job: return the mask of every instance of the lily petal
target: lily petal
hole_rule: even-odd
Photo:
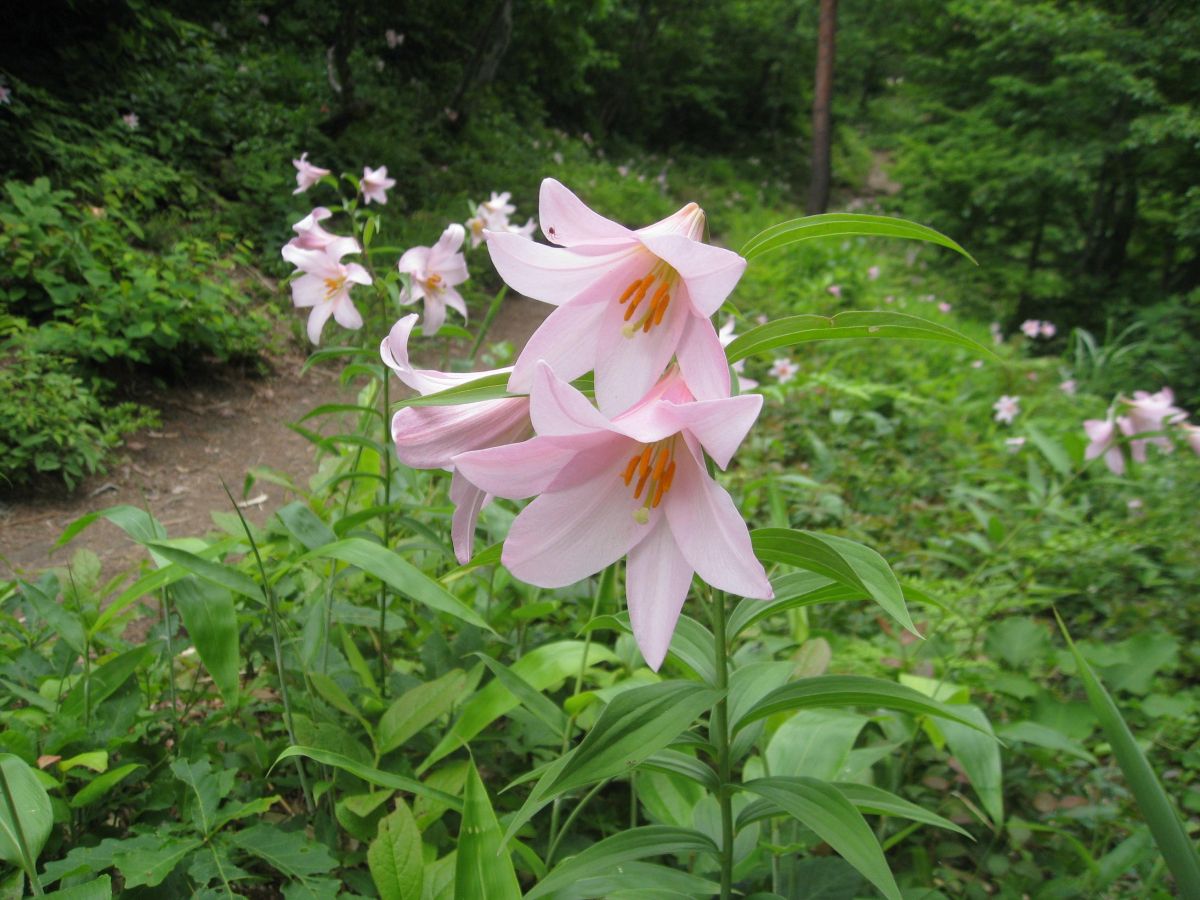
[[[585,434],[611,430],[610,422],[579,391],[557,376],[550,366],[544,361],[538,361],[530,396],[530,415],[535,430],[539,436],[558,437]]]
[[[747,527],[728,493],[708,476],[698,458],[700,452],[689,443],[690,453],[681,453],[675,458],[678,466],[674,483],[663,502],[668,520],[685,557],[702,579],[718,589],[746,597],[770,599],[773,593],[763,567],[754,554]]]
[[[528,434],[528,401],[524,398],[506,398],[469,404],[403,408],[392,417],[391,427],[397,458],[413,468],[450,468],[456,455],[516,439]]]
[[[522,442],[500,445],[458,454],[451,459],[453,467],[474,484],[491,494],[510,499],[520,499],[538,494],[545,490],[565,467],[569,465],[578,454],[579,448],[569,443],[537,437]]]
[[[427,369],[416,369],[411,364],[408,351],[408,340],[419,318],[417,314],[413,313],[403,317],[394,324],[388,336],[381,342],[380,351],[382,360],[399,378],[407,386],[421,395],[434,393],[490,375],[496,375],[512,371],[512,367],[468,373],[451,373]]]
[[[596,400],[600,410],[608,415],[616,415],[632,407],[655,385],[674,354],[690,315],[685,303],[671,302],[662,321],[647,332],[638,331],[626,337],[625,307],[615,302],[606,305],[598,336],[591,338],[597,344],[595,382]]]
[[[604,313],[606,304],[602,302],[581,302],[577,300],[556,308],[529,339],[515,363],[507,389],[514,393],[525,393],[531,390],[538,363],[544,361],[563,379],[572,380],[594,368],[596,357],[595,337]]]
[[[651,510],[649,524],[640,524],[633,514],[642,504],[631,493],[614,494],[613,488],[626,461],[616,456],[598,477],[564,490],[540,495],[518,515],[511,528],[503,549],[502,562],[517,578],[542,587],[553,588],[569,585],[601,570],[626,554],[633,546],[646,537],[661,513],[661,509]]]
[[[656,255],[672,266],[687,284],[689,296],[696,311],[706,317],[713,315],[725,301],[745,271],[747,261],[732,251],[677,234],[642,236],[642,243]]]
[[[328,303],[319,303],[313,306],[307,322],[307,335],[311,343],[319,345],[322,331],[325,324],[333,312],[333,305]]]
[[[539,216],[544,236],[552,243],[567,247],[585,244],[593,245],[630,243],[637,240],[632,231],[600,215],[589,208],[570,190],[553,178],[545,178],[541,184],[539,203]]]
[[[347,293],[341,297],[333,305],[333,315],[335,320],[339,325],[352,330],[361,328],[363,324],[363,319]]]
[[[595,286],[615,300],[619,293],[635,276],[633,269],[648,269],[652,262],[651,256],[637,243],[622,244],[615,247],[584,248],[570,252],[533,242],[519,235],[489,230],[486,235],[490,256],[501,278],[515,291],[531,298],[558,305],[577,297],[585,291]]]
[[[693,315],[688,317],[687,323],[676,350],[676,354],[683,376],[694,396],[701,400],[713,400],[729,397],[731,389],[728,361],[718,335],[710,319]]]
[[[685,429],[693,434],[721,469],[725,468],[757,418],[763,403],[762,395],[748,394],[721,400],[701,401],[673,407],[672,411],[681,429]]]
[[[647,665],[658,672],[667,653],[676,624],[692,582],[693,569],[681,552],[664,516],[654,527],[648,536],[630,550],[627,565],[627,601],[633,634]]]
[[[451,481],[450,498],[455,505],[455,510],[452,517],[452,540],[457,560],[462,565],[467,564],[472,557],[474,534],[480,513],[489,500],[488,495],[467,480],[456,471]]]

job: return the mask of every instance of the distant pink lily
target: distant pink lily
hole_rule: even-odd
[[[297,171],[297,187],[292,194],[299,194],[305,192],[323,177],[331,174],[330,170],[318,167],[307,161],[307,151],[299,158],[292,161]]]
[[[1119,439],[1120,435],[1129,436],[1134,433],[1134,427],[1129,418],[1121,417],[1113,418],[1111,412],[1106,420],[1084,420],[1083,427],[1090,442],[1085,451],[1085,460],[1091,460],[1102,456],[1106,466],[1110,471],[1119,476],[1124,474],[1126,469],[1126,459]],[[1140,463],[1145,461],[1145,442],[1131,442],[1130,448],[1133,458]]]
[[[368,167],[364,167],[363,176],[360,182],[360,187],[364,200],[364,204],[368,204],[373,201],[382,204],[387,204],[386,191],[395,185],[396,181],[388,176],[386,166],[382,166],[373,171]]]
[[[474,533],[479,514],[490,498],[457,471],[452,461],[456,454],[521,441],[532,435],[528,397],[515,397],[457,405],[404,408],[395,414],[390,424],[397,457],[408,466],[420,469],[442,468],[453,471],[450,494],[455,510],[452,520],[452,540],[458,561],[465,565],[471,558]],[[380,346],[381,357],[404,384],[422,396],[490,375],[510,373],[511,367],[483,372],[453,373],[413,368],[409,360],[407,344],[419,316],[412,314],[398,320]]]
[[[521,443],[457,455],[453,463],[472,483],[494,495],[515,499],[538,495],[515,519],[504,545],[502,561],[517,578],[545,588],[563,587],[594,574],[627,554],[627,599],[634,636],[648,665],[656,671],[661,665],[695,573],[716,588],[747,597],[769,599],[774,595],[761,564],[754,555],[748,531],[729,494],[707,474],[703,451],[724,469],[761,410],[762,396],[752,394],[698,402],[674,368],[638,404],[612,420],[541,362],[536,369],[529,410],[537,436]]]
[[[1135,434],[1164,431],[1167,426],[1182,422],[1188,416],[1185,411],[1174,405],[1174,395],[1170,387],[1165,387],[1153,394],[1143,391],[1135,391],[1132,400],[1128,401],[1128,416]],[[1170,439],[1163,435],[1134,442],[1140,444],[1153,443],[1168,453],[1174,448]]]
[[[349,253],[358,253],[362,250],[354,238],[335,235],[326,230],[318,223],[333,216],[331,211],[323,207],[317,207],[308,215],[292,226],[297,235],[287,245],[306,250],[318,250],[323,251],[337,259]]]
[[[730,381],[726,358],[710,319],[742,276],[747,262],[734,252],[703,243],[704,212],[693,202],[666,219],[635,232],[597,214],[558,181],[548,178],[542,182],[539,217],[544,235],[557,247],[548,247],[508,233],[487,233],[490,255],[500,275],[515,291],[558,306],[529,340],[515,365],[508,389],[515,392],[529,391],[539,360],[544,360],[564,379],[571,380],[594,368],[597,403],[610,416],[629,408],[648,392],[675,356],[693,395],[704,400],[728,397]]]
[[[459,312],[465,319],[467,315],[466,303],[454,287],[468,280],[469,276],[464,255],[460,250],[466,233],[461,225],[450,224],[433,247],[414,247],[404,253],[398,263],[399,272],[411,275],[411,284],[402,291],[399,299],[402,304],[410,304],[420,300],[424,300],[424,314],[423,331],[426,336],[436,333],[444,323],[447,305]]]
[[[319,344],[323,327],[331,315],[342,326],[351,329],[362,328],[363,320],[350,298],[351,284],[371,285],[371,277],[361,265],[355,263],[341,264],[340,258],[325,251],[301,249],[289,244],[282,249],[283,258],[295,265],[303,274],[292,283],[293,304],[298,308],[312,308],[307,325],[307,334],[312,344]]]
[[[1185,440],[1195,454],[1200,455],[1200,426],[1186,423],[1179,425],[1183,431]]]

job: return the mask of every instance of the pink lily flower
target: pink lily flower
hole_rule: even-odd
[[[1041,337],[1048,339],[1052,338],[1056,335],[1057,329],[1054,323],[1047,321],[1041,321],[1039,331]]]
[[[992,405],[995,412],[994,417],[995,421],[1005,424],[1011,424],[1015,418],[1019,413],[1019,404],[1020,398],[1016,396],[1003,395]]]
[[[693,202],[656,224],[634,231],[594,213],[558,181],[548,178],[542,182],[539,217],[544,235],[558,247],[548,247],[511,234],[489,232],[486,236],[491,257],[500,275],[514,290],[558,307],[529,340],[516,363],[508,390],[515,392],[529,391],[539,360],[544,360],[564,379],[571,380],[594,368],[597,401],[601,410],[611,415],[629,408],[648,393],[674,356],[692,393],[701,400],[728,397],[730,383],[726,358],[710,319],[742,276],[747,261],[733,252],[700,242],[706,221],[702,210]]]
[[[337,259],[347,254],[361,252],[361,248],[354,238],[335,235],[326,230],[318,223],[333,216],[331,211],[323,207],[317,207],[307,216],[292,226],[297,235],[287,245],[304,250],[320,250]]]
[[[1083,427],[1090,441],[1085,451],[1085,460],[1091,460],[1103,456],[1106,467],[1114,474],[1120,476],[1124,474],[1126,469],[1126,460],[1118,437],[1122,434],[1127,437],[1134,433],[1134,426],[1128,417],[1117,417],[1114,421],[1111,412],[1106,420],[1084,420]],[[1133,458],[1139,462],[1145,462],[1145,449],[1144,442],[1131,442],[1130,447]]]
[[[349,329],[359,329],[364,321],[350,298],[351,284],[369,285],[373,282],[364,267],[356,263],[342,264],[339,258],[325,251],[300,249],[289,244],[282,249],[283,258],[295,265],[303,274],[292,283],[292,297],[295,308],[312,308],[307,325],[307,334],[313,344],[319,344],[324,325],[331,315],[342,326]]]
[[[373,171],[368,167],[364,167],[363,176],[360,182],[360,187],[364,200],[364,204],[368,204],[373,201],[382,204],[387,204],[386,191],[395,185],[396,181],[387,176],[387,166],[382,166]]]
[[[294,166],[297,170],[297,187],[292,194],[299,194],[305,192],[323,177],[331,174],[330,170],[315,166],[307,161],[307,151],[299,158],[292,161]]]
[[[480,512],[490,499],[489,495],[466,479],[454,466],[453,459],[459,453],[523,441],[532,434],[529,397],[514,397],[457,405],[403,408],[393,416],[391,428],[396,454],[409,467],[420,469],[442,468],[453,472],[449,496],[455,506],[452,522],[452,541],[458,561],[465,565],[472,557],[473,537]],[[419,316],[411,314],[398,321],[381,343],[380,352],[384,362],[404,384],[422,396],[493,374],[510,373],[511,368],[460,374],[413,368],[409,360],[407,342]]]
[[[1165,387],[1152,395],[1144,391],[1135,391],[1132,400],[1128,401],[1128,417],[1132,424],[1135,434],[1164,431],[1167,425],[1177,424],[1187,417],[1187,412],[1174,405],[1174,394],[1169,387]],[[1164,435],[1134,442],[1140,444],[1152,443],[1169,453],[1174,448],[1169,438]]]
[[[1179,426],[1183,429],[1185,439],[1188,444],[1195,454],[1200,455],[1200,426],[1187,423],[1183,423]]]
[[[428,336],[435,334],[444,323],[447,304],[467,319],[467,308],[461,295],[454,288],[469,279],[464,255],[460,251],[465,235],[464,228],[456,223],[448,226],[433,247],[413,247],[404,253],[398,263],[399,272],[411,275],[411,282],[400,294],[400,302],[405,305],[424,300],[424,318],[423,331]]]
[[[1041,327],[1042,323],[1038,320],[1028,319],[1023,322],[1020,326],[1020,330],[1030,339],[1034,339],[1038,337],[1041,331]]]
[[[754,555],[747,528],[730,497],[706,472],[704,451],[724,469],[761,410],[762,396],[752,394],[698,402],[674,368],[637,404],[612,420],[541,362],[536,370],[529,407],[536,437],[521,443],[457,455],[453,463],[471,482],[495,495],[515,499],[538,495],[515,519],[504,546],[502,561],[517,578],[545,588],[563,587],[594,574],[627,554],[627,598],[633,633],[647,664],[656,671],[662,663],[694,574],[718,589],[762,600],[774,596],[762,566]]]
[[[523,226],[518,226],[510,223],[506,227],[507,232],[513,234],[532,240],[533,236],[537,229],[537,219],[530,217]]]
[[[799,371],[799,366],[793,362],[790,358],[782,357],[774,360],[769,372],[772,376],[776,378],[780,384],[786,384],[795,378]]]

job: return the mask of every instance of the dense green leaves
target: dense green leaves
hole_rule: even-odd
[[[53,825],[53,815],[49,797],[29,766],[18,757],[4,752],[0,757],[0,859],[25,870],[31,881],[35,876],[34,865],[51,832]]]
[[[462,824],[459,837],[455,870],[455,897],[476,897],[500,900],[520,900],[521,893],[511,859],[486,790],[473,763],[469,769],[464,796]]]
[[[424,869],[420,831],[408,807],[403,800],[398,800],[394,812],[380,820],[376,837],[369,846],[367,857],[372,878],[382,900],[404,900],[421,897],[424,879]]]

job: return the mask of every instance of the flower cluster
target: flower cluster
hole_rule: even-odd
[[[476,206],[473,215],[464,225],[471,238],[471,248],[477,248],[485,239],[486,231],[505,232],[532,239],[537,227],[536,219],[529,218],[524,225],[518,226],[510,222],[510,216],[516,212],[516,207],[510,202],[511,196],[510,192],[497,193],[493,192],[489,200]]]
[[[1119,397],[1115,409],[1110,409],[1106,418],[1086,420],[1082,426],[1090,442],[1085,452],[1085,459],[1091,460],[1102,456],[1106,467],[1116,475],[1124,475],[1127,465],[1125,449],[1136,463],[1146,462],[1148,446],[1158,446],[1164,452],[1170,452],[1175,448],[1168,432],[1176,429],[1195,453],[1200,454],[1200,427],[1187,423],[1188,413],[1175,405],[1173,392],[1168,386],[1152,394],[1142,391],[1135,391],[1132,398]]]
[[[549,246],[533,242],[510,227],[480,229],[498,273],[512,289],[555,307],[510,368],[487,374],[507,378],[508,397],[461,405],[409,407],[393,417],[392,434],[399,458],[410,466],[452,470],[453,540],[460,561],[469,559],[475,522],[490,497],[533,500],[517,515],[503,547],[502,562],[519,578],[547,589],[575,583],[627,556],[627,598],[633,634],[649,666],[660,668],[694,574],[721,590],[753,598],[770,599],[772,590],[731,496],[710,476],[707,461],[724,470],[759,414],[763,398],[754,394],[731,396],[730,369],[712,318],[739,280],[747,263],[735,253],[702,242],[705,214],[693,203],[658,223],[634,231],[596,214],[559,182],[547,178],[541,187],[540,218]],[[383,360],[411,389],[428,394],[473,377],[412,368],[407,344],[416,316],[399,321],[380,347]],[[513,208],[506,194],[492,196],[489,223],[506,222]],[[595,403],[569,383],[590,371],[594,373]],[[443,234],[441,258],[461,244],[463,231],[452,226]],[[429,271],[436,248],[423,261]]]
[[[1019,328],[1030,340],[1039,338],[1048,339],[1052,338],[1057,334],[1057,329],[1053,322],[1030,319],[1023,321]]]

